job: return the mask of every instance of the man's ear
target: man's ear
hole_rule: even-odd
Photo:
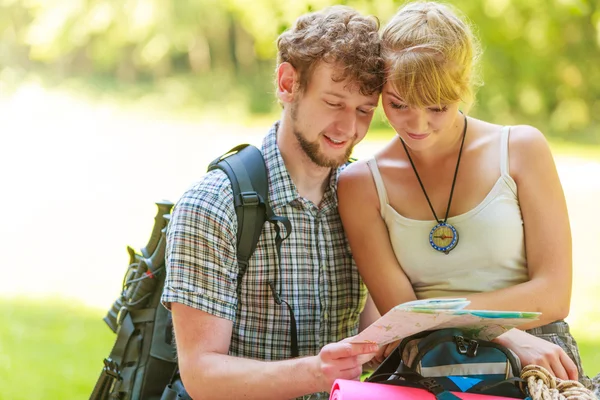
[[[283,62],[278,66],[277,71],[277,96],[279,100],[283,103],[289,103],[293,102],[296,92],[297,92],[298,76],[297,70],[288,62]]]

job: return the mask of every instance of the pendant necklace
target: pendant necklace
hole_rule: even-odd
[[[465,115],[464,120],[464,127],[462,135],[462,140],[457,161],[447,208],[445,217],[443,221],[439,220],[424,187],[413,161],[403,140],[401,139],[402,144],[421,187],[432,212],[437,223],[430,232],[429,237],[430,245],[436,250],[444,253],[447,255],[451,250],[455,248],[458,242],[459,238],[458,232],[454,226],[447,223],[448,216],[450,208],[456,181],[464,143],[466,135],[467,125],[467,119]]]

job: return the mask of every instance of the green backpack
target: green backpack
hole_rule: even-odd
[[[124,277],[121,293],[108,312],[104,320],[112,331],[116,333],[116,341],[109,356],[104,359],[104,366],[89,400],[119,399],[124,400],[159,400],[177,370],[176,351],[172,334],[172,324],[170,312],[161,305],[160,301],[166,274],[165,267],[166,231],[173,203],[165,201],[157,203],[158,211],[148,244],[137,252],[129,246],[130,263]],[[275,216],[268,202],[268,175],[262,154],[256,147],[244,144],[236,147],[209,164],[208,170],[219,169],[226,173],[231,182],[238,225],[237,238],[237,255],[240,268],[237,284],[238,293],[250,258],[255,249],[265,222],[283,223],[288,235],[292,228],[287,218]]]

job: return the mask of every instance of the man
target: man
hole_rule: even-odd
[[[301,16],[293,27],[279,36],[276,93],[283,108],[280,121],[272,126],[261,147],[269,175],[270,204],[276,214],[287,217],[292,225],[291,235],[283,242],[279,264],[274,229],[266,223],[255,252],[243,277],[239,294],[236,290],[238,271],[236,256],[236,220],[230,182],[222,171],[212,171],[183,195],[174,210],[168,234],[167,257],[168,274],[162,301],[172,311],[181,375],[187,391],[195,399],[245,398],[272,399],[292,398],[329,390],[336,378],[354,379],[359,377],[362,364],[376,353],[377,345],[339,342],[357,333],[359,317],[366,301],[366,292],[352,259],[337,210],[336,184],[340,167],[346,163],[354,145],[364,138],[376,108],[383,81],[383,63],[379,53],[378,23],[375,18],[362,16],[348,7],[337,6]],[[296,322],[297,335],[291,327],[292,315]],[[291,357],[296,347],[299,357]]]

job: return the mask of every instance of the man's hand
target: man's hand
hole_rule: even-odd
[[[493,340],[513,351],[520,359],[523,367],[534,364],[545,368],[557,377],[564,380],[569,379],[578,380],[578,371],[575,364],[560,346],[517,329],[513,329]]]
[[[351,343],[346,340],[340,342],[329,344],[323,347],[320,352],[315,358],[316,362],[316,376],[319,382],[320,391],[330,391],[335,379],[358,380],[362,372],[362,364],[369,361],[376,353],[379,349],[378,344],[366,343]]]

